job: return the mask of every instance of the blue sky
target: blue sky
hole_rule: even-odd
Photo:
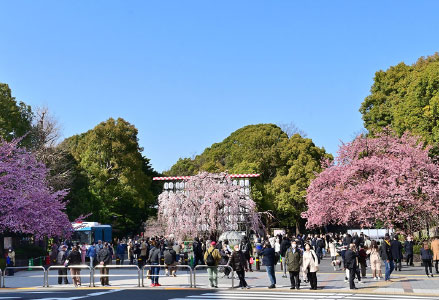
[[[199,154],[212,143],[221,141],[236,129],[249,124],[293,122],[320,146],[335,154],[341,140],[348,141],[364,127],[358,108],[368,94],[375,72],[403,61],[412,64],[418,57],[430,55],[438,50],[439,1],[163,1],[0,1],[0,82],[9,83],[15,97],[33,106],[47,106],[62,124],[64,137],[87,131],[108,118],[123,117],[138,128],[140,143],[155,169],[162,171],[171,167],[178,158]]]

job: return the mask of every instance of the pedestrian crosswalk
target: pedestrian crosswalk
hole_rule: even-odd
[[[336,299],[345,300],[418,300],[439,300],[439,297],[427,297],[407,295],[408,296],[400,295],[391,295],[369,294],[336,293],[321,293],[299,292],[279,292],[249,291],[241,292],[237,291],[235,292],[230,292],[205,293],[198,295],[193,295],[182,298],[173,298],[169,300],[248,300],[278,300],[295,299],[318,300],[323,299],[338,300]]]

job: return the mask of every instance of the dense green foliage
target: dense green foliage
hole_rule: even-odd
[[[362,113],[365,127],[372,133],[385,127],[390,127],[401,136],[406,130],[410,131],[414,134],[423,137],[426,142],[433,144],[439,142],[439,54],[437,53],[426,58],[422,57],[414,64],[410,66],[403,63],[391,67],[385,71],[380,71],[376,72],[370,95],[366,97],[360,108],[360,112]]]
[[[75,170],[75,178],[70,192],[68,210],[71,215],[89,212],[93,214],[88,219],[104,223],[113,224],[117,234],[122,235],[136,232],[151,213],[155,202],[155,196],[152,191],[152,176],[156,175],[149,165],[149,160],[141,155],[142,149],[138,146],[137,128],[120,118],[116,120],[111,119],[98,125],[93,129],[83,134],[73,136],[65,140],[60,146],[69,150],[76,163]]]
[[[17,103],[14,97],[12,97],[10,87],[6,84],[0,82],[0,137],[10,141],[14,138],[22,137],[22,136],[31,131],[32,123],[32,112],[30,107],[22,102]]]
[[[331,158],[323,148],[316,147],[311,140],[296,134],[290,138],[277,126],[273,124],[259,124],[246,126],[234,132],[221,143],[215,143],[193,159],[187,158],[181,159],[165,174],[170,175],[194,175],[200,171],[217,172],[227,171],[231,173],[260,173],[261,177],[252,181],[252,196],[257,204],[260,211],[273,210],[278,220],[278,226],[294,227],[300,218],[300,213],[305,210],[304,201],[305,193],[311,179],[321,170],[320,163],[323,158]]]

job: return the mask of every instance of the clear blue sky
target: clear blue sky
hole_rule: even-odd
[[[173,165],[178,158],[199,154],[212,143],[221,141],[236,129],[249,124],[293,122],[320,146],[324,146],[330,153],[335,153],[341,140],[348,141],[364,127],[358,108],[370,89],[375,71],[385,69],[402,61],[412,64],[420,56],[430,55],[439,50],[439,1],[155,1],[0,1],[0,82],[9,83],[15,97],[33,106],[47,105],[62,124],[64,137],[84,132],[110,117],[123,117],[138,128],[140,143],[155,169],[162,171]]]

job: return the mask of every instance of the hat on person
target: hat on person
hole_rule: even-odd
[[[215,240],[214,242],[213,240],[211,243],[212,246],[215,246],[216,244]]]

